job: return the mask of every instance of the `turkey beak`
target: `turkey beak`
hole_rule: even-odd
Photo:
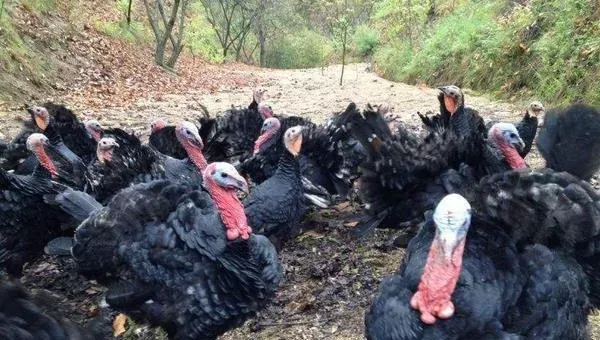
[[[536,109],[532,110],[534,114],[536,117],[539,116],[539,115],[544,113],[544,109],[540,108],[538,109]]]
[[[455,250],[459,242],[458,236],[454,233],[447,233],[443,232],[439,234],[438,239],[443,252],[445,258],[449,261],[451,261]]]
[[[303,140],[303,136],[302,131],[305,129],[302,127],[298,134],[298,135],[292,143],[292,147],[291,147],[295,154],[296,157],[300,153]]]
[[[230,174],[231,182],[231,186],[247,194],[249,192],[248,190],[248,186],[247,182],[241,175],[237,174]]]
[[[201,136],[198,134],[194,134],[190,140],[191,143],[196,146],[200,149],[202,150],[204,147],[204,145]]]
[[[518,140],[513,143],[513,146],[520,152],[522,152],[524,150],[525,146],[525,144],[523,140],[519,136]]]

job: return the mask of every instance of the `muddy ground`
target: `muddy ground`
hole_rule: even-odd
[[[306,231],[285,245],[280,255],[285,271],[285,280],[274,301],[255,319],[248,321],[246,325],[223,336],[226,340],[243,339],[362,339],[364,312],[369,306],[382,278],[396,270],[401,260],[404,250],[393,246],[394,232],[380,231],[359,240],[354,237],[354,227],[359,213],[352,204],[342,203],[336,207],[306,216],[302,226]],[[387,102],[405,123],[419,126],[415,113],[438,109],[435,89],[411,86],[387,81],[367,71],[367,64],[347,66],[344,86],[338,86],[340,66],[306,70],[261,70],[247,67],[234,70],[223,69],[237,77],[252,79],[251,83],[267,89],[267,99],[276,113],[286,113],[310,117],[314,122],[321,122],[332,112],[342,111],[351,100],[361,105]],[[213,114],[226,110],[231,104],[246,105],[250,102],[251,86],[222,88],[211,93],[190,89],[188,94],[164,95],[159,98],[135,100],[127,107],[109,107],[93,110],[77,103],[74,108],[83,116],[99,119],[105,126],[117,126],[133,130],[143,135],[147,134],[147,123],[154,118],[164,117],[173,122],[186,117],[192,118],[201,114],[203,105]],[[96,326],[103,330],[109,339],[112,328],[111,323],[115,313],[98,307],[104,289],[101,285],[78,276],[71,260],[46,257],[29,266],[22,280],[25,286],[49,299],[56,306],[56,310],[83,324]],[[466,96],[467,105],[477,108],[486,119],[513,121],[520,119],[520,109],[527,103],[505,103],[478,97],[467,91]],[[1,131],[7,136],[15,135],[24,112],[16,109],[0,116]],[[146,327],[129,324],[126,339],[163,339],[164,334]],[[535,151],[528,160],[534,166],[540,163]],[[595,338],[600,340],[600,333],[594,329]],[[592,318],[592,329],[597,324]]]

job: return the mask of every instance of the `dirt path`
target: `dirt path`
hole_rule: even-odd
[[[393,232],[379,231],[363,240],[356,240],[352,234],[357,215],[353,205],[346,203],[331,209],[307,216],[303,225],[307,231],[286,245],[280,255],[285,271],[285,280],[274,302],[254,320],[250,320],[245,326],[221,337],[228,340],[243,339],[293,340],[300,339],[362,339],[364,312],[369,306],[382,278],[396,270],[401,261],[403,250],[392,247],[389,242],[394,236]],[[408,124],[418,125],[415,112],[438,111],[437,90],[390,82],[366,71],[365,63],[347,66],[344,86],[338,86],[339,66],[306,70],[261,70],[248,67],[225,71],[236,77],[248,77],[267,90],[267,100],[276,112],[308,116],[316,122],[321,122],[331,113],[343,110],[351,100],[362,106],[368,103],[378,104],[385,102]],[[100,120],[103,125],[130,128],[143,134],[147,133],[147,123],[154,118],[164,117],[173,122],[186,117],[195,118],[201,114],[201,104],[214,114],[226,110],[231,104],[244,105],[250,101],[251,87],[220,88],[212,93],[191,90],[185,95],[165,95],[160,98],[136,100],[127,109],[112,107],[90,110],[84,107],[74,107],[78,112]],[[78,276],[71,261],[46,257],[28,267],[23,282],[34,291],[42,289],[51,291],[57,300],[57,308],[78,322],[88,324],[97,313],[98,304],[103,288],[96,283]],[[488,119],[515,121],[519,119],[515,106],[474,96],[467,92],[466,99],[468,105],[476,108]],[[18,130],[23,112],[17,110],[0,115],[1,131],[10,137]],[[161,339],[153,332],[132,326],[126,339]],[[111,328],[109,319],[103,326],[108,336]]]
[[[247,67],[237,67],[233,70],[227,70],[228,65],[223,66],[224,71],[231,77],[251,79],[250,84],[257,84],[267,90],[267,102],[271,104],[276,113],[286,113],[307,116],[317,122],[323,121],[329,114],[343,110],[351,100],[362,106],[368,103],[377,104],[385,102],[408,123],[416,123],[415,113],[438,109],[437,90],[424,87],[417,87],[385,80],[366,70],[367,64],[353,64],[346,67],[344,86],[338,86],[340,69],[339,65],[322,68],[302,70],[266,70]],[[109,101],[104,103],[105,108],[91,110],[78,102],[74,108],[86,116],[98,119],[104,124],[132,128],[143,133],[146,129],[147,122],[157,117],[167,117],[171,122],[186,117],[196,117],[201,113],[200,104],[204,105],[212,114],[224,111],[232,105],[244,105],[250,101],[251,90],[249,86],[239,87],[225,87],[212,92],[192,89],[186,95],[169,95],[169,89],[165,88],[165,95],[156,98],[135,100],[128,109],[113,107]],[[517,120],[515,106],[506,103],[491,101],[485,98],[472,96],[467,92],[467,104],[478,109],[487,118]],[[24,114],[23,110],[14,110],[0,115],[0,125],[4,134],[10,136],[14,134]]]

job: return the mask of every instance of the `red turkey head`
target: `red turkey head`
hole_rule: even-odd
[[[538,116],[541,114],[543,115],[545,111],[545,109],[542,103],[538,101],[534,101],[532,102],[531,102],[528,108],[528,109],[531,113],[537,117]]]
[[[275,143],[277,142],[277,137],[279,134],[281,126],[280,122],[277,118],[273,117],[271,118],[267,118],[263,123],[260,133],[260,135],[255,142],[254,147],[253,154],[255,155],[261,152],[263,152]]]
[[[103,164],[112,160],[113,153],[115,148],[120,146],[119,145],[114,138],[106,137],[99,140],[97,147],[97,157],[99,161]]]
[[[185,150],[189,158],[201,172],[207,167],[207,162],[202,152],[204,145],[197,126],[190,122],[186,121],[181,121],[176,127],[175,132],[178,140]]]
[[[88,120],[90,121],[86,121],[84,125],[89,135],[97,142],[99,142],[102,137],[104,133],[104,130],[101,124],[96,120]]]
[[[33,119],[36,124],[36,125],[40,130],[45,131],[48,126],[50,122],[50,116],[46,108],[41,106],[35,106],[27,109],[27,110],[33,118]]]
[[[260,104],[264,98],[264,94],[266,93],[266,89],[260,88],[258,88],[253,91],[253,100],[258,104]]]
[[[460,107],[464,106],[464,96],[462,90],[458,87],[454,85],[445,86],[438,88],[441,92],[440,96],[443,96],[443,105],[450,113],[452,116]]]
[[[49,139],[44,135],[40,133],[32,133],[28,138],[26,142],[26,146],[28,150],[35,154],[40,164],[54,177],[58,176],[58,171],[56,167],[46,152],[46,148],[50,147]]]
[[[160,118],[155,120],[150,123],[150,127],[151,133],[155,133],[155,132],[159,131],[167,126],[166,120]]]
[[[273,111],[271,107],[265,104],[261,103],[259,104],[258,105],[258,110],[262,117],[265,119],[273,117]]]
[[[502,153],[506,161],[513,169],[526,168],[527,166],[524,160],[519,154],[517,150],[523,150],[525,144],[521,138],[518,131],[514,125],[510,123],[497,123],[492,126],[488,132],[488,140],[492,141]]]
[[[226,228],[226,238],[231,241],[239,239],[247,240],[250,236],[252,230],[248,224],[244,209],[244,207],[237,196],[236,191],[238,190],[247,192],[248,188],[247,183],[244,179],[237,171],[233,165],[223,162],[218,162],[209,164],[203,174],[204,184],[212,197],[219,212],[222,220]]]

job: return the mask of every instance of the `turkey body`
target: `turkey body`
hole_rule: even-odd
[[[254,228],[255,232],[269,236],[276,234],[282,236],[288,234],[291,228],[299,222],[305,211],[299,161],[292,156],[286,149],[279,159],[278,167],[273,176],[254,188],[244,201],[245,210],[250,226]]]
[[[381,290],[366,317],[366,335],[369,340],[450,339],[472,339],[476,338],[493,339],[587,339],[587,315],[589,311],[588,280],[581,266],[564,251],[532,243],[516,247],[514,234],[508,233],[502,223],[494,222],[484,215],[480,216],[474,215],[465,242],[460,275],[451,297],[455,309],[451,318],[438,320],[433,324],[425,324],[420,320],[418,312],[411,307],[413,296],[420,286],[429,251],[436,234],[435,226],[430,219],[410,242],[400,270],[381,285]]]
[[[100,336],[81,328],[74,323],[64,318],[55,316],[48,312],[53,307],[45,305],[36,304],[21,287],[16,284],[7,281],[5,282],[0,282],[0,335],[6,340],[46,339],[59,340],[101,340]]]
[[[178,159],[183,159],[187,157],[187,154],[185,150],[182,146],[177,140],[175,130],[175,126],[166,126],[157,131],[152,132],[149,138],[149,145],[156,150],[161,153],[172,157]]]
[[[24,264],[41,255],[47,242],[56,237],[70,233],[62,229],[61,225],[68,220],[66,215],[59,209],[48,205],[44,200],[44,195],[52,195],[57,193],[56,183],[51,182],[50,174],[43,169],[38,168],[32,175],[19,175],[9,174],[3,171],[0,174],[0,211],[2,215],[0,222],[0,266],[6,268],[7,272],[14,276],[20,276]]]
[[[118,274],[125,283],[117,284],[106,292],[106,300],[113,308],[123,311],[136,318],[164,327],[172,339],[212,339],[230,329],[240,325],[260,308],[272,297],[280,279],[280,268],[274,246],[263,236],[252,234],[248,240],[226,241],[225,228],[209,194],[201,189],[166,181],[156,181],[146,184],[140,184],[121,191],[106,207],[95,212],[77,229],[73,254],[81,272],[92,277],[103,277],[107,273]]]
[[[203,117],[199,119],[201,126],[200,131],[200,135],[205,143],[204,154],[212,161],[226,161],[233,162],[242,158],[246,158],[252,151],[256,139],[259,135],[264,120],[254,104],[247,108],[232,108],[216,118],[207,118]]]

